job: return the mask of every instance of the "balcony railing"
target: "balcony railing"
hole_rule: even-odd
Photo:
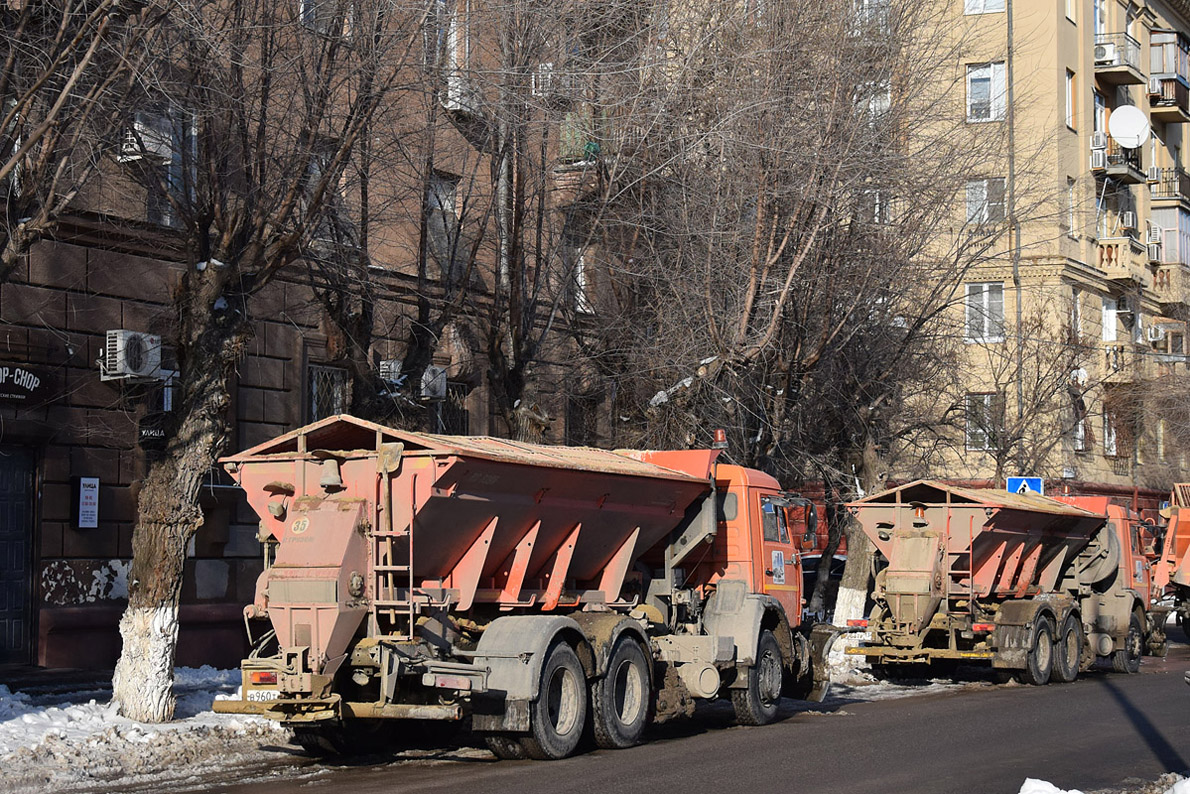
[[[1134,84],[1146,82],[1141,67],[1141,48],[1139,42],[1126,33],[1098,34],[1095,39],[1094,56],[1095,72],[1103,81],[1118,84]]]
[[[1151,114],[1154,119],[1176,123],[1190,119],[1190,87],[1180,79],[1174,76],[1155,76],[1150,80],[1149,91]]]
[[[1156,270],[1153,281],[1153,290],[1156,294],[1158,302],[1164,307],[1163,311],[1174,313],[1190,304],[1190,281],[1187,277],[1190,272],[1184,264],[1162,264]]]
[[[1155,199],[1177,199],[1190,201],[1190,175],[1180,167],[1159,169],[1160,177],[1158,181],[1150,185],[1151,197]]]

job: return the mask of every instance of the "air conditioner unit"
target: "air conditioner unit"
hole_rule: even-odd
[[[1150,244],[1160,244],[1163,240],[1163,230],[1161,227],[1151,223],[1148,229],[1146,241]]]
[[[1116,65],[1118,53],[1116,43],[1109,42],[1095,45],[1094,50],[1094,61],[1096,66],[1105,65]]]
[[[1161,262],[1161,251],[1162,247],[1160,243],[1149,243],[1147,246],[1148,260],[1152,263],[1157,263]]]
[[[381,380],[389,384],[396,384],[400,382],[403,362],[398,359],[388,359],[379,361],[379,375]]]
[[[153,380],[161,380],[161,336],[128,330],[107,330],[103,357],[100,361],[101,380],[105,381],[134,379]]]
[[[420,398],[426,401],[435,401],[444,399],[446,395],[446,369],[431,364],[424,370],[421,381]]]
[[[1090,160],[1090,170],[1095,171],[1102,171],[1106,170],[1107,164],[1107,154],[1105,150],[1100,149],[1091,151]]]
[[[1145,329],[1146,339],[1151,343],[1156,343],[1162,341],[1166,338],[1166,331],[1164,326],[1158,325],[1150,325]]]
[[[173,159],[173,139],[170,119],[167,117],[144,113],[136,113],[131,129],[126,130],[116,160],[124,163],[135,162],[145,158],[157,161],[167,162]]]
[[[1101,131],[1099,132],[1093,132],[1090,137],[1090,145],[1092,150],[1106,150],[1108,142],[1108,137],[1106,133]]]
[[[1162,169],[1158,166],[1150,166],[1147,172],[1147,182],[1150,184],[1156,184],[1160,182],[1162,178]]]
[[[1160,96],[1163,94],[1162,87],[1162,79],[1158,77],[1150,77],[1148,84],[1148,92],[1150,96]]]
[[[1123,229],[1130,230],[1136,230],[1137,226],[1136,213],[1132,211],[1124,211],[1120,213],[1120,225]]]

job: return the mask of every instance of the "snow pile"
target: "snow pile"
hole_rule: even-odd
[[[1068,791],[1060,789],[1051,783],[1037,779],[1027,778],[1020,789],[1019,794],[1083,794],[1078,790],[1070,790]]]
[[[288,731],[271,721],[253,717],[215,714],[210,707],[216,696],[233,694],[238,688],[239,672],[206,668],[180,668],[175,671],[176,718],[173,722],[149,725],[118,716],[115,706],[91,699],[86,702],[69,702],[69,695],[61,695],[53,705],[39,704],[39,698],[0,685],[0,764],[5,770],[5,791],[60,791],[165,772],[193,776],[195,765],[205,762],[224,764],[233,759],[247,762],[262,754],[261,745],[285,745],[289,739]]]

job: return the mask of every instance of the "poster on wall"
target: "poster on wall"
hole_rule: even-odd
[[[77,527],[81,529],[98,528],[99,498],[99,477],[77,477]]]

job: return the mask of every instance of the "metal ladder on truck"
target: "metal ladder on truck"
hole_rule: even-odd
[[[370,616],[377,636],[385,636],[398,641],[409,641],[413,639],[418,609],[414,591],[414,548],[412,519],[408,527],[397,529],[393,521],[391,459],[381,451],[379,457],[382,517],[373,533],[370,550],[373,572],[373,596]],[[416,474],[411,481],[411,506],[416,487]]]

